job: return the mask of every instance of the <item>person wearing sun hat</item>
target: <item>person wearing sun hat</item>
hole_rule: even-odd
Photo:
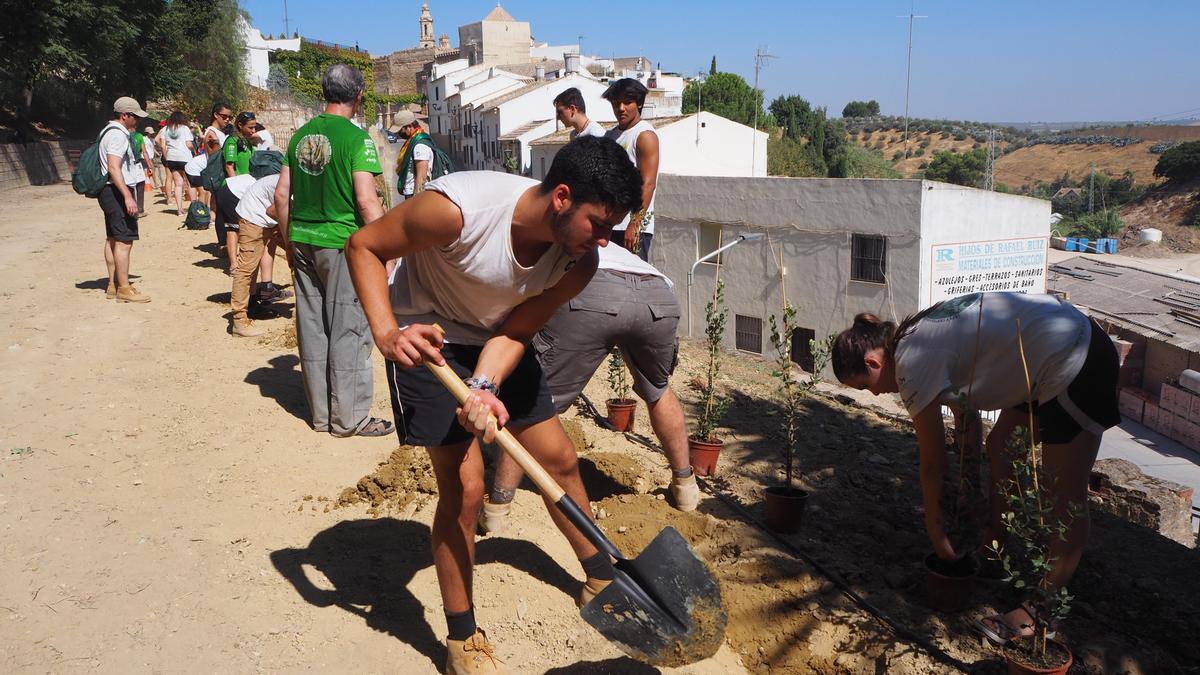
[[[122,302],[143,303],[151,301],[149,297],[141,293],[129,283],[129,269],[132,244],[139,238],[138,223],[139,206],[134,192],[127,183],[128,178],[141,169],[133,152],[130,134],[137,126],[139,119],[149,116],[137,101],[130,97],[120,97],[113,104],[113,117],[102,131],[98,140],[101,172],[109,180],[96,199],[104,215],[106,236],[103,252],[109,280],[105,297]]]

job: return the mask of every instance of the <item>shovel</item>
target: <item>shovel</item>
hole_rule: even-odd
[[[498,429],[495,442],[514,459],[540,490],[592,544],[615,559],[615,580],[580,610],[582,618],[631,657],[656,666],[673,667],[689,664],[712,656],[723,642],[727,616],[722,603],[720,588],[711,573],[680,534],[672,527],[665,527],[638,556],[631,558],[625,556],[522,446],[507,429]],[[462,405],[471,395],[470,390],[449,367],[425,361],[426,365]]]

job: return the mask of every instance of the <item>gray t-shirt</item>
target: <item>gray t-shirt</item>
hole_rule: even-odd
[[[914,416],[935,402],[945,404],[969,395],[968,407],[977,410],[997,410],[1010,408],[1029,400],[1017,336],[1018,320],[1035,402],[1047,402],[1061,393],[1080,371],[1090,346],[1090,320],[1073,306],[1050,295],[1007,293],[968,294],[946,301],[916,324],[914,330],[896,345],[895,368],[900,395],[907,410]],[[974,385],[969,384],[974,363]]]

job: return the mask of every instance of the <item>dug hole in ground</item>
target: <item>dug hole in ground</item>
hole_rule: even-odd
[[[214,232],[180,230],[172,211],[150,196],[131,264],[136,284],[154,300],[140,306],[105,300],[100,211],[65,185],[0,192],[0,291],[5,303],[0,474],[0,672],[227,672],[280,671],[437,672],[443,663],[445,626],[428,545],[435,490],[423,450],[397,447],[395,437],[339,440],[309,430],[288,301],[274,306],[281,316],[258,323],[269,332],[257,340],[227,335],[229,278],[212,254]],[[880,622],[730,504],[707,493],[698,512],[683,515],[665,501],[668,473],[664,458],[573,408],[564,418],[580,451],[582,471],[601,525],[624,552],[637,553],[668,523],[678,529],[720,579],[729,616],[726,644],[713,659],[670,672],[947,673],[952,667]],[[801,531],[785,538],[890,618],[976,672],[1004,672],[1000,652],[982,647],[967,625],[972,615],[1010,608],[1016,600],[1002,589],[976,588],[970,608],[959,614],[937,614],[926,606],[921,560],[929,551],[921,520],[915,439],[904,423],[822,394],[807,401],[799,473],[811,495]],[[1079,597],[1061,632],[1076,653],[1076,672],[1175,672],[1200,664],[1194,629],[1200,622],[1197,553],[1107,515],[1093,514],[1092,541],[1072,587]],[[625,657],[580,619],[573,603],[581,570],[529,486],[519,491],[509,533],[479,539],[476,590],[478,620],[518,672],[595,673],[657,672]],[[727,441],[711,486],[762,519],[762,490],[781,481],[779,414],[767,364],[755,357],[731,354],[722,369],[721,388],[735,400],[720,434]],[[690,412],[699,399],[686,383],[702,372],[702,351],[685,344],[674,383]],[[377,356],[375,416],[391,417],[383,370]],[[586,390],[592,402],[607,398],[601,375]],[[650,435],[643,404],[634,431]],[[289,282],[282,256],[276,264],[276,282]]]

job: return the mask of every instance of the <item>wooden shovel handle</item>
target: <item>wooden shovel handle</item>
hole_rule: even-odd
[[[553,502],[558,502],[565,492],[516,439],[511,432],[504,428],[498,428],[496,435],[495,442],[516,461],[526,474],[537,486],[542,494]],[[450,392],[461,406],[471,395],[471,391],[457,374],[448,366],[425,361],[425,364]],[[433,325],[441,332],[441,326]]]

